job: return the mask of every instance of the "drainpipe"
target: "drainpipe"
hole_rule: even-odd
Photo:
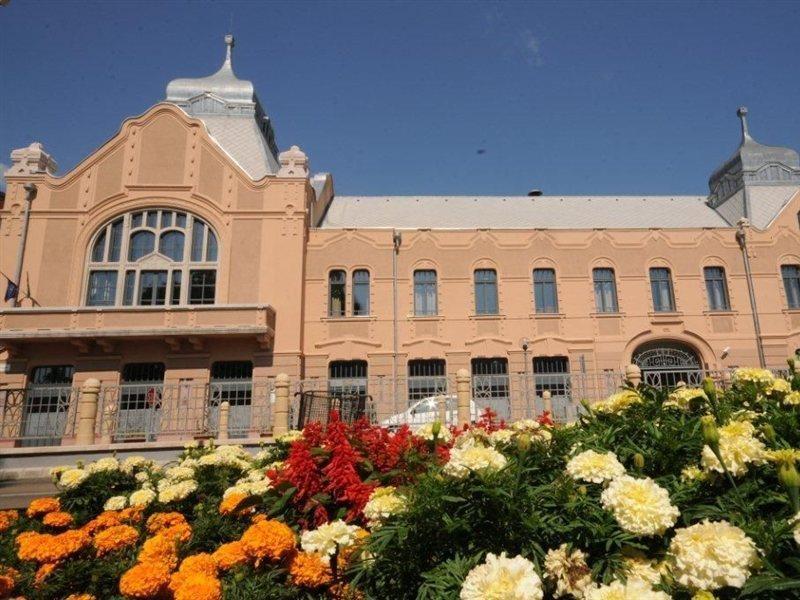
[[[392,262],[393,307],[393,354],[392,365],[393,381],[392,385],[393,409],[395,409],[397,404],[397,384],[398,370],[397,366],[398,346],[398,305],[397,282],[397,261],[402,238],[401,233],[393,229],[392,239],[393,243]]]
[[[18,300],[21,282],[22,271],[29,224],[30,212],[32,202],[37,194],[37,186],[33,183],[28,183],[23,186],[25,193],[25,203],[22,226],[20,243],[18,249],[16,267],[14,275],[14,284],[17,285],[17,294],[8,301],[8,305],[12,307],[18,306]]]
[[[766,361],[763,347],[763,343],[754,287],[748,250],[747,245],[747,233],[749,226],[749,221],[745,218],[741,218],[737,223],[736,239],[742,252],[743,259],[753,320],[758,355],[761,368],[766,368]]]

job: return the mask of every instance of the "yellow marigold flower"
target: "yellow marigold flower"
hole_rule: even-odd
[[[769,462],[772,462],[777,464],[784,463],[794,464],[795,462],[800,461],[800,449],[780,449],[776,450],[769,450],[765,451],[764,456]]]
[[[773,383],[774,377],[771,371],[765,369],[755,368],[737,368],[733,374],[733,383],[735,384],[748,382],[767,387]]]
[[[610,396],[605,400],[597,402],[592,405],[592,409],[599,413],[610,414],[616,414],[621,412],[632,406],[643,403],[643,398],[638,392],[631,390],[624,390]]]
[[[613,452],[599,453],[592,450],[587,450],[571,458],[566,465],[566,471],[574,480],[596,483],[604,483],[624,474],[626,469],[619,461]]]
[[[749,464],[759,465],[764,462],[765,445],[755,435],[755,427],[748,421],[732,421],[718,429],[719,433],[719,450],[726,467],[733,476],[741,475],[747,472]],[[712,470],[720,473],[725,472],[709,446],[704,446],[701,461],[707,471]]]
[[[800,391],[793,391],[784,397],[783,404],[789,406],[800,406]]]
[[[241,503],[249,497],[246,494],[235,492],[224,498],[220,504],[219,511],[221,515],[230,515],[237,511],[238,508]]]
[[[332,583],[332,573],[329,565],[323,561],[319,554],[314,553],[298,552],[293,557],[289,566],[289,573],[294,584],[298,586],[313,589]]]
[[[663,404],[664,407],[674,407],[684,411],[689,409],[692,401],[698,398],[706,402],[708,401],[708,397],[702,388],[680,387],[670,393],[667,400]]]
[[[625,474],[612,480],[601,496],[601,502],[604,508],[612,512],[622,529],[637,536],[663,535],[665,531],[674,525],[679,515],[679,511],[671,502],[668,491],[649,478],[634,478]]]
[[[65,600],[97,600],[95,596],[91,594],[83,593],[81,594],[72,594],[68,596]]]
[[[249,527],[244,533],[241,540],[246,553],[258,562],[265,559],[273,561],[281,560],[292,552],[296,546],[296,540],[295,533],[285,524],[276,520],[267,520],[255,524]]]
[[[34,578],[34,587],[39,588],[43,585],[46,578],[55,570],[58,565],[55,563],[46,563],[41,565],[37,571]]]
[[[716,596],[712,592],[703,590],[697,592],[692,596],[692,600],[716,600]]]
[[[17,510],[4,510],[0,512],[0,533],[7,531],[12,525],[12,524],[18,520],[19,514]]]
[[[777,396],[781,397],[791,392],[791,384],[786,380],[781,378],[775,380],[766,390],[767,394],[771,396]]]
[[[19,577],[19,572],[12,567],[0,565],[0,598],[5,598],[10,597],[13,590]]]
[[[70,527],[73,523],[73,518],[69,513],[62,511],[56,511],[45,514],[42,520],[43,524],[49,527],[60,529]]]
[[[170,572],[164,564],[148,562],[137,564],[124,573],[120,579],[119,587],[120,591],[126,598],[135,599],[151,599],[165,593],[170,580]]]
[[[101,531],[95,536],[93,542],[99,557],[107,554],[135,544],[138,540],[139,535],[136,529],[128,525],[117,525]]]
[[[31,501],[27,509],[26,513],[29,518],[34,518],[42,516],[48,513],[60,510],[60,502],[58,498],[50,497],[41,497],[43,498],[38,498]]]
[[[178,563],[177,540],[160,534],[158,534],[145,541],[139,553],[138,558],[139,563],[153,563],[162,564],[166,566],[170,572],[176,568]]]
[[[222,596],[222,590],[221,583],[218,578],[202,573],[190,573],[174,591],[174,600],[221,600]]]
[[[225,571],[229,570],[239,565],[246,564],[249,560],[241,541],[234,541],[220,546],[212,555],[212,557],[220,570]]]

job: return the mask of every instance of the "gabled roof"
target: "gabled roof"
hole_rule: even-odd
[[[717,212],[706,204],[706,198],[698,196],[619,196],[540,196],[536,197],[520,196],[335,196],[321,224],[321,228],[473,229],[483,228],[502,229],[593,229],[703,228],[730,226]]]

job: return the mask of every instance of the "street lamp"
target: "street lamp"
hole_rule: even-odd
[[[524,368],[523,375],[527,418],[532,418],[531,406],[527,373],[528,359],[528,350],[530,342],[529,338],[523,338],[519,341],[523,351],[524,362],[523,367]]]

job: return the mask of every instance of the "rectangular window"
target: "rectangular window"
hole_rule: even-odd
[[[158,213],[155,211],[150,211],[147,213],[146,222],[147,226],[154,229],[157,227],[158,219]]]
[[[365,316],[370,314],[370,274],[368,270],[356,270],[353,274],[352,292],[353,312],[353,316]]]
[[[123,299],[123,305],[129,306],[133,304],[134,298],[135,282],[135,278],[136,274],[135,271],[126,271],[125,276],[124,282]]]
[[[32,370],[27,389],[21,417],[23,432],[28,438],[21,441],[22,446],[41,446],[60,445],[66,422],[66,416],[72,402],[77,401],[77,395],[73,394],[72,385],[74,370],[72,365],[38,366]]]
[[[215,304],[215,294],[216,270],[191,270],[190,276],[189,304]]]
[[[172,272],[171,299],[171,305],[178,305],[180,302],[181,291],[182,275],[182,271],[176,270]]]
[[[655,312],[675,312],[675,304],[673,287],[670,269],[666,268],[650,268],[651,291],[653,299],[653,307]]]
[[[145,306],[155,306],[164,305],[166,301],[167,281],[167,271],[142,271],[140,275],[139,284],[138,304]]]
[[[704,267],[704,274],[706,287],[708,298],[708,303],[710,311],[725,311],[730,310],[730,304],[725,272],[724,267],[712,267]]]
[[[567,357],[535,357],[533,360],[533,369],[535,384],[535,392],[540,398],[545,390],[550,391],[552,397],[568,397],[570,392],[571,384],[569,372],[569,361]]]
[[[499,314],[498,301],[497,276],[495,269],[479,269],[474,271],[475,300],[476,314],[481,315],[488,315]]]
[[[437,274],[435,270],[418,270],[413,273],[414,287],[414,314],[417,316],[426,316],[437,315]]]
[[[251,404],[252,392],[252,385],[253,363],[249,361],[225,361],[223,362],[216,362],[212,364],[210,382],[212,395],[211,400],[212,405],[216,406],[223,401],[229,402],[231,406],[245,406]]]
[[[510,417],[509,391],[508,362],[506,358],[477,358],[471,360],[472,384],[472,396],[480,413],[488,406],[500,419],[506,419]]]
[[[329,273],[329,282],[328,315],[331,317],[341,317],[345,316],[346,274],[344,270],[334,270]]]
[[[108,258],[109,262],[118,262],[120,258],[121,254],[123,223],[123,219],[119,219],[112,224],[109,247],[109,256]]]
[[[800,308],[800,265],[782,265],[781,270],[787,300],[788,308],[792,309],[796,309]]]
[[[117,271],[91,271],[89,277],[87,300],[87,306],[113,306],[115,303],[116,293],[117,275]]]
[[[553,269],[535,269],[533,273],[534,285],[534,294],[536,313],[558,313],[558,305],[555,272]]]
[[[129,363],[124,366],[122,372],[119,411],[125,411],[142,410],[159,408],[164,379],[165,369],[164,363]],[[119,416],[118,429],[121,425],[126,432],[134,431],[144,433],[145,425],[145,417],[140,414],[124,414]]]
[[[446,363],[443,359],[418,359],[408,361],[408,403],[412,404],[421,399],[434,397],[447,392]]]
[[[366,361],[358,360],[350,361],[334,361],[329,364],[329,379],[328,386],[330,394],[341,396],[355,395],[362,396],[367,395],[367,374],[368,366]]]
[[[598,313],[618,313],[618,304],[614,270],[610,268],[594,268],[593,273],[594,289],[596,305],[596,309]]]
[[[191,250],[191,262],[202,262],[203,258],[203,249],[205,233],[205,224],[194,219],[193,224]]]

